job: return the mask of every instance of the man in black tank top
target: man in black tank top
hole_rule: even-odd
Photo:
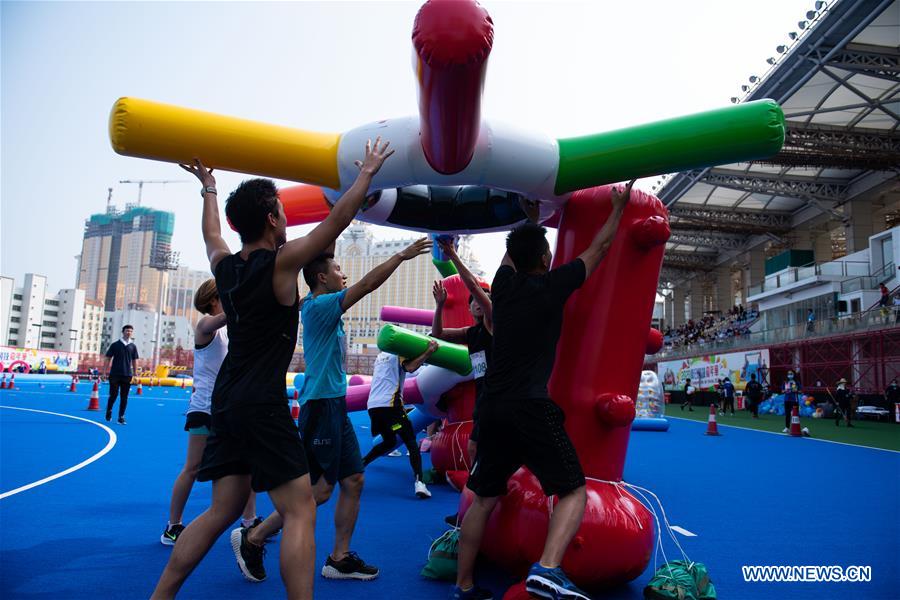
[[[483,287],[458,256],[452,242],[442,240],[438,242],[444,253],[456,267],[461,280],[470,292],[469,306],[475,325],[464,328],[443,328],[442,323],[442,308],[448,294],[439,280],[435,282],[433,289],[436,306],[433,323],[432,336],[450,342],[467,345],[475,374],[476,396],[475,410],[473,412],[473,427],[469,440],[467,450],[470,461],[474,461],[479,431],[478,422],[478,414],[482,399],[485,376],[490,365],[493,346],[493,337],[492,304],[487,283]]]
[[[262,179],[245,180],[227,199],[226,217],[242,238],[241,252],[232,255],[221,234],[214,176],[197,158],[192,167],[181,165],[201,180],[203,203],[202,230],[211,267],[227,319],[229,348],[217,378],[212,397],[212,424],[197,480],[213,482],[212,505],[182,532],[152,598],[172,598],[218,537],[238,518],[251,490],[267,493],[284,520],[281,548],[281,562],[292,567],[281,572],[289,598],[312,598],[315,551],[314,528],[316,507],[303,448],[284,395],[284,379],[296,345],[299,303],[297,281],[300,270],[333,243],[361,209],[373,177],[393,151],[379,140],[367,144],[357,180],[334,206],[329,216],[305,237],[286,242],[286,218],[273,181]],[[251,582],[266,579],[262,563],[262,548],[247,541],[245,528],[232,531],[231,542],[241,571]]]

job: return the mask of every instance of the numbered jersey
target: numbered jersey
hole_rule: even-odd
[[[473,368],[476,385],[476,398],[480,397],[483,390],[484,379],[491,361],[491,356],[493,345],[493,338],[482,322],[466,329],[466,342]]]

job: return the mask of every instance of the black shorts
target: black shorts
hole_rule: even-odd
[[[546,495],[564,495],[586,483],[575,449],[564,428],[564,413],[551,399],[545,398],[509,401],[492,399],[480,407],[478,418],[478,443],[475,461],[466,486],[482,497],[496,497],[507,493],[507,480],[524,464],[538,479]]]
[[[398,434],[403,439],[411,435],[415,437],[411,423],[405,411],[402,407],[378,407],[367,410],[371,421],[371,430],[372,436],[380,435],[383,440],[395,439]]]
[[[347,414],[345,397],[309,400],[300,408],[299,427],[304,449],[309,460],[309,469],[313,484],[323,475],[326,481],[331,485],[350,476],[364,471],[361,453],[357,438]]]
[[[277,405],[253,405],[232,407],[212,414],[210,430],[197,479],[199,481],[214,481],[229,475],[251,475],[251,488],[257,492],[266,492],[308,473],[309,469],[297,428],[291,416],[289,405],[285,402]]]

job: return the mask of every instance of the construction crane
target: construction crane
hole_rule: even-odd
[[[142,197],[142,189],[145,184],[163,184],[186,183],[190,183],[190,180],[119,180],[120,184],[138,184],[138,193],[137,206],[140,206]]]

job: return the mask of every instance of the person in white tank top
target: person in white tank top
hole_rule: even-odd
[[[189,433],[186,462],[174,483],[171,496],[169,520],[160,540],[163,545],[173,546],[185,527],[182,523],[183,511],[195,481],[205,447],[211,421],[211,396],[217,375],[228,349],[226,318],[220,303],[214,279],[210,278],[198,287],[194,297],[194,307],[204,315],[195,328],[194,368],[193,373],[193,390],[189,404],[184,429]],[[256,526],[261,520],[256,516],[255,503],[255,493],[251,493],[242,515],[242,524],[246,527]]]

